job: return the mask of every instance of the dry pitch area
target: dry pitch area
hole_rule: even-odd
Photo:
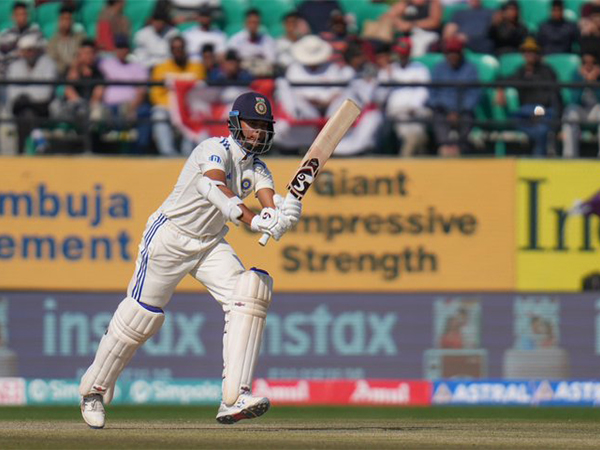
[[[215,407],[111,407],[105,430],[90,430],[80,419],[77,407],[0,407],[0,445],[2,449],[171,449],[366,449],[370,450],[404,448],[416,449],[435,448],[553,449],[600,448],[600,409],[554,408],[541,409],[519,408],[377,408],[313,407],[307,408],[275,407],[262,418],[252,421],[245,421],[233,426],[221,426],[214,421]]]

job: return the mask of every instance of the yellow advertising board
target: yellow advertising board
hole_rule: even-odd
[[[518,200],[517,221],[518,249],[517,253],[518,273],[517,289],[525,291],[581,291],[584,281],[594,273],[600,272],[600,223],[598,217],[593,215],[587,216],[575,213],[573,207],[577,201],[585,201],[600,190],[600,163],[592,161],[522,161],[518,163]]]
[[[278,291],[507,291],[515,289],[515,161],[405,161],[394,159],[331,160],[305,199],[303,216],[299,224],[278,242],[271,240],[265,248],[258,246],[259,235],[233,226],[227,238],[247,267],[258,266],[271,272]],[[0,289],[124,291],[133,272],[137,249],[146,220],[170,193],[184,160],[138,159],[6,159],[0,163]],[[298,160],[269,159],[268,164],[276,179],[278,192],[284,193],[285,184],[297,168]],[[203,288],[189,276],[180,286],[181,290],[198,290]]]

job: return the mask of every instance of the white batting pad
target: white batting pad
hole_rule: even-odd
[[[105,404],[111,403],[115,382],[122,371],[142,344],[159,331],[165,319],[164,313],[159,308],[145,307],[132,298],[128,296],[120,303],[109,324],[107,331],[101,340],[93,362],[81,379],[79,391],[82,396],[93,394],[103,394]]]
[[[267,273],[258,269],[252,269],[241,274],[235,286],[229,306],[229,311],[226,323],[224,345],[224,361],[223,400],[226,405],[230,406],[235,403],[241,391],[250,389],[256,363],[261,346],[264,325],[272,294],[273,280]]]

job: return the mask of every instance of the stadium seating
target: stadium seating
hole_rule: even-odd
[[[565,0],[565,9],[571,11],[575,14],[575,19],[579,19],[581,15],[581,9],[584,4],[590,1],[588,0]]]
[[[3,30],[12,26],[12,8],[15,0],[5,0],[0,2],[0,30]]]
[[[278,37],[283,34],[283,30],[282,19],[287,13],[295,9],[295,6],[293,0],[271,0],[267,1],[261,0],[250,0],[249,4],[250,8],[254,8],[260,10],[263,25],[268,29],[271,36]]]
[[[144,26],[153,13],[156,4],[156,0],[144,0],[142,1],[127,1],[125,4],[124,13],[131,23],[132,29],[132,35]]]
[[[525,62],[522,53],[507,53],[499,56],[499,62],[500,66],[499,71],[499,75],[502,79],[510,76],[514,74]]]
[[[84,26],[86,30],[87,35],[92,38],[96,38],[97,19],[101,11],[105,5],[105,0],[85,0],[81,7],[80,12],[80,21]]]
[[[59,14],[62,5],[57,2],[52,2],[43,4],[37,7],[35,13],[35,19],[40,27],[45,38],[50,39],[55,33],[58,27]]]
[[[581,62],[579,55],[573,54],[552,54],[544,57],[544,61],[553,68],[559,81],[567,83],[572,81],[575,74],[579,69]],[[560,91],[565,105],[572,103],[572,94],[570,89],[565,88]]]
[[[541,23],[545,22],[550,17],[551,1],[553,0],[518,0],[521,13],[521,19],[530,32],[537,32],[538,29]]]
[[[230,36],[241,30],[244,26],[245,15],[250,6],[249,0],[221,0],[221,8],[223,12],[223,22],[221,25],[223,30]]]

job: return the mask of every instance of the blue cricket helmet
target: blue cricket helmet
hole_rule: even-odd
[[[231,134],[235,141],[245,150],[251,153],[258,154],[262,154],[267,152],[271,148],[274,135],[273,123],[275,122],[273,117],[271,105],[269,99],[262,94],[254,92],[248,92],[237,97],[233,104],[232,109],[229,114],[228,126]],[[257,120],[267,122],[268,124],[264,139],[260,142],[256,143],[249,143],[243,133],[240,120]]]

